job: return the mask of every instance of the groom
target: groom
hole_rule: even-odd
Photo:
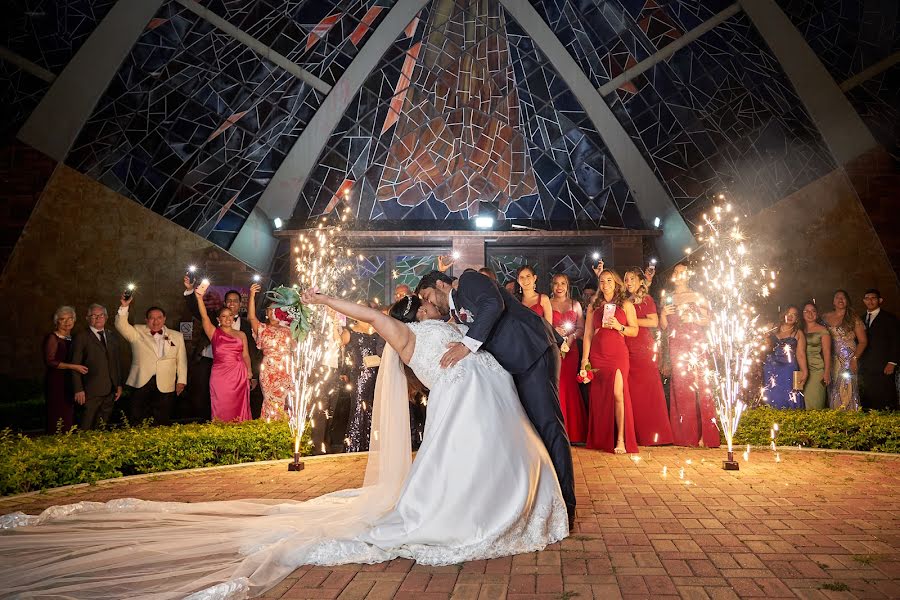
[[[491,353],[513,377],[523,407],[546,447],[556,471],[572,528],[575,512],[574,479],[570,445],[565,429],[559,401],[559,380],[560,358],[557,336],[549,323],[525,306],[494,281],[479,272],[466,271],[457,280],[439,271],[431,271],[420,280],[416,292],[422,299],[433,304],[444,314],[449,314],[470,328],[462,343],[453,343],[441,359],[441,367],[446,368],[452,366],[469,354],[483,349]]]

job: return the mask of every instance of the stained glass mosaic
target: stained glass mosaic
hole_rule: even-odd
[[[284,1],[258,0],[244,1],[214,0],[206,3],[209,9],[230,23],[331,85],[335,83],[394,4],[394,0],[292,0]]]
[[[384,303],[387,298],[387,286],[388,264],[384,255],[368,253],[364,253],[358,259],[354,282],[355,290],[349,291],[347,297],[354,301]]]
[[[109,86],[67,158],[67,163],[162,215],[228,249],[274,173],[320,103],[322,96],[307,84],[290,75],[173,1],[167,2],[152,19]]]
[[[714,195],[725,192],[748,213],[755,213],[835,168],[832,160],[814,124],[773,56],[746,16],[739,13],[645,73],[646,78],[634,94],[621,89],[605,98],[669,191],[683,215],[690,221],[695,221]]]
[[[894,158],[896,165],[900,166],[900,65],[895,65],[889,69],[848,92],[849,99],[871,131],[876,140],[886,148]]]
[[[781,7],[802,34],[810,46],[838,84],[857,74],[900,49],[900,3],[892,0],[776,0]]]
[[[519,267],[526,265],[530,266],[535,270],[538,277],[537,289],[541,293],[550,294],[552,278],[557,274],[568,275],[573,296],[578,297],[585,284],[595,282],[596,278],[592,268],[595,263],[591,257],[596,249],[605,248],[608,256],[608,246],[599,245],[595,247],[570,248],[565,250],[556,248],[534,248],[514,250],[509,248],[488,250],[488,266],[495,272],[501,285],[516,279],[516,273]]]
[[[33,62],[55,74],[59,74],[114,4],[116,0],[86,0],[70,1],[48,0],[9,0],[4,2],[2,23],[0,27],[0,44],[12,52]]]
[[[0,59],[0,104],[3,108],[0,118],[0,140],[5,140],[13,137],[49,88],[48,83]]]
[[[488,209],[503,218],[553,227],[641,226],[633,200],[602,140],[565,84],[533,42],[497,3],[471,4],[457,0],[432,13],[424,10],[399,37],[352,102],[302,192],[294,216],[301,219],[327,214],[347,203],[360,221],[427,222],[468,219]]]
[[[391,294],[396,286],[404,283],[414,290],[422,276],[438,268],[438,255],[408,255],[402,254],[394,257],[393,266],[391,272]]]

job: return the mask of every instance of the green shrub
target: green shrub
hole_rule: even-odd
[[[0,496],[80,483],[92,483],[100,480],[130,475],[267,460],[291,458],[293,450],[293,443],[287,422],[268,423],[257,420],[238,424],[213,423],[209,424],[174,425],[165,427],[127,427],[107,431],[71,432],[67,434],[31,438],[6,430],[0,431]],[[308,430],[302,438],[301,453],[307,455],[312,451]]]
[[[777,423],[779,428],[775,442],[779,446],[801,446],[813,448],[887,452],[895,453],[900,452],[900,412],[855,412],[824,410],[776,410],[765,406],[746,411],[742,416],[735,439],[735,445],[769,445],[771,440],[770,434],[773,424]]]

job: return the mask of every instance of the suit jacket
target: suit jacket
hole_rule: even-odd
[[[257,347],[250,323],[246,315],[240,315],[240,329],[247,336],[248,344],[248,351],[250,358],[252,375],[254,379],[258,379],[262,357],[262,351]],[[197,320],[201,320],[196,294],[189,294],[185,296],[185,301],[188,309]],[[197,343],[195,346],[200,352],[210,345],[210,341],[201,327],[199,331],[196,336]],[[218,317],[218,312],[209,314],[211,320],[215,326],[215,321]],[[197,333],[198,328],[193,329]]]
[[[124,384],[122,374],[119,336],[112,331],[105,329],[106,347],[102,344],[97,336],[90,328],[76,334],[73,339],[72,354],[72,363],[84,365],[88,368],[88,373],[83,375],[73,370],[73,388],[75,392],[85,392],[87,397],[106,396]]]
[[[161,358],[157,356],[157,343],[150,334],[149,329],[145,324],[131,325],[128,321],[128,315],[116,313],[115,328],[131,345],[133,357],[130,372],[126,382],[130,386],[137,388],[144,386],[155,375],[158,391],[165,393],[174,391],[176,383],[187,384],[187,357],[182,333],[163,327],[163,333],[166,338],[163,345],[164,353]]]
[[[872,373],[881,373],[888,362],[900,363],[900,324],[894,315],[882,309],[866,330],[868,343],[862,355],[859,359],[859,366],[861,371]],[[865,321],[865,315],[863,315],[863,321]]]
[[[561,343],[562,339],[546,320],[525,306],[496,282],[481,273],[465,271],[459,279],[458,288],[453,291],[454,315],[459,322],[469,326],[467,336],[482,343],[481,348],[491,353],[506,370],[515,375],[523,373],[551,347]]]

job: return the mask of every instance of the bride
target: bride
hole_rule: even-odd
[[[512,377],[486,352],[471,354],[454,366],[443,370],[438,364],[448,344],[462,339],[465,328],[440,321],[438,309],[412,295],[398,301],[387,316],[374,309],[318,294],[314,289],[303,294],[305,304],[324,304],[352,318],[371,323],[387,342],[376,385],[371,444],[363,488],[332,493],[306,502],[261,500],[185,503],[120,499],[104,503],[86,502],[49,508],[37,517],[16,513],[0,518],[0,597],[33,598],[187,598],[194,600],[245,598],[262,594],[300,566],[382,562],[401,557],[436,566],[540,550],[568,535],[567,515],[553,465],[518,401]],[[406,377],[401,361],[431,390],[423,442],[414,462],[411,458]]]

